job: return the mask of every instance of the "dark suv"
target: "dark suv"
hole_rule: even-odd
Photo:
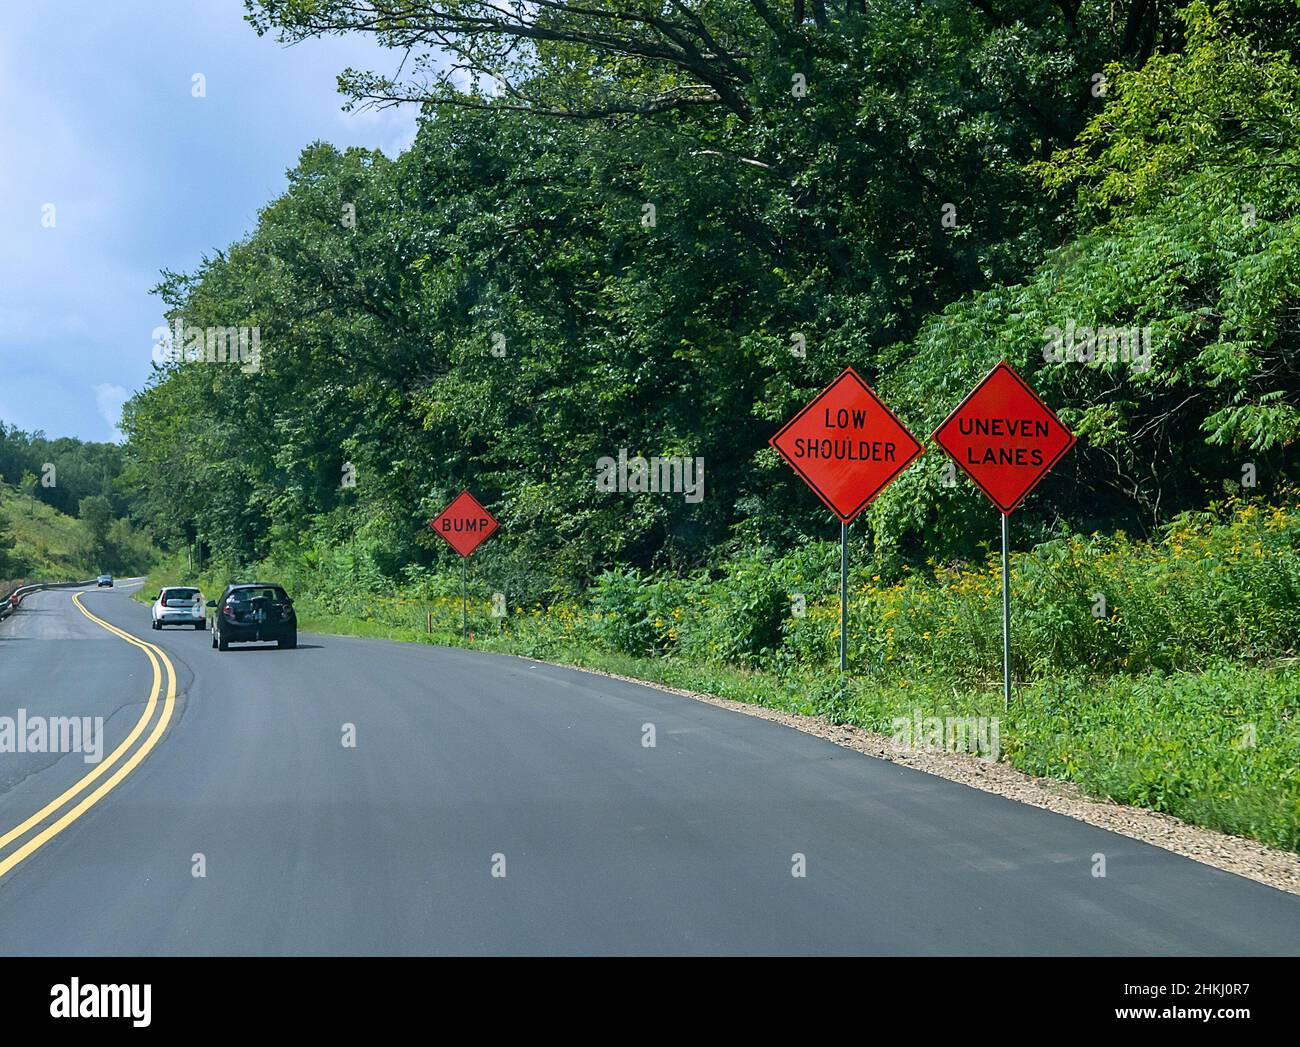
[[[230,643],[276,641],[280,649],[297,647],[297,623],[292,601],[280,586],[265,582],[228,585],[218,600],[208,601],[207,606],[214,609],[211,626],[212,646],[221,651],[227,650]]]

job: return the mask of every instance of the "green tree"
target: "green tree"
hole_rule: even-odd
[[[14,555],[15,541],[9,528],[7,519],[0,515],[0,579],[11,580],[19,571],[20,565]]]
[[[79,506],[79,516],[86,526],[95,550],[100,551],[105,548],[113,521],[112,506],[108,497],[97,495],[82,499]]]

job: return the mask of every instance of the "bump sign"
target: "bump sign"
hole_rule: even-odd
[[[465,489],[443,512],[429,522],[429,526],[446,541],[461,557],[468,557],[492,534],[499,528],[499,522]]]
[[[770,443],[844,524],[851,521],[904,469],[922,452],[921,445],[850,366],[770,439]]]

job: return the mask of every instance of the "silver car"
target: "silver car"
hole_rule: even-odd
[[[206,625],[205,603],[201,591],[194,587],[177,586],[163,588],[155,599],[152,610],[152,629],[159,630],[167,625],[189,626],[195,629],[204,629]]]

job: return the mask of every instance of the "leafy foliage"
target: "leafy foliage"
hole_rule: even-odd
[[[828,535],[821,509],[764,444],[776,425],[848,362],[870,378],[911,427],[924,432],[998,358],[1012,359],[1085,439],[1018,518],[1024,540],[1048,539],[1060,525],[1151,533],[1177,513],[1203,505],[1250,467],[1274,490],[1293,472],[1297,413],[1296,66],[1278,4],[1190,5],[1179,21],[1164,4],[834,4],[783,10],[748,1],[661,9],[334,2],[250,2],[253,26],[295,40],[334,31],[374,32],[390,47],[438,38],[459,58],[459,89],[421,62],[402,84],[348,73],[342,81],[358,103],[415,97],[428,104],[416,144],[400,157],[312,144],[246,240],[159,285],[173,319],[200,326],[259,326],[264,360],[257,374],[226,365],[167,364],[126,409],[130,485],[153,527],[238,565],[302,543],[352,543],[384,578],[450,561],[422,524],[467,484],[507,522],[508,542],[492,554],[527,599],[577,591],[617,566],[686,571]],[[991,514],[966,486],[943,487],[939,460],[930,455],[886,492],[866,519],[878,568],[890,575],[929,556],[974,556]],[[703,456],[708,469],[704,502],[597,493],[593,465],[625,447],[628,454]],[[1051,330],[1144,329],[1152,338],[1151,366],[1044,359]],[[1104,68],[1107,93],[1088,90]]]

